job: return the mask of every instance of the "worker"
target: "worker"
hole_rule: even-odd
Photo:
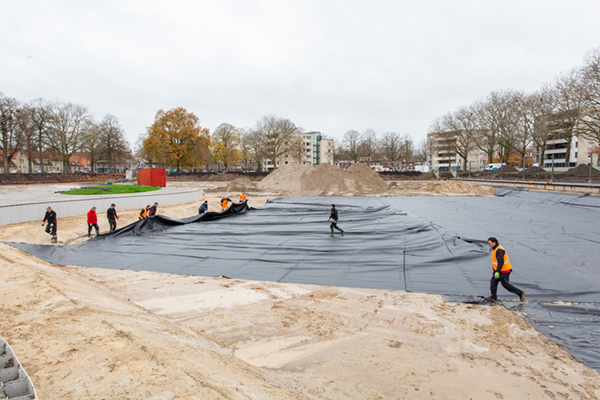
[[[203,202],[199,208],[199,214],[202,214],[208,211],[208,201]]]
[[[44,226],[44,223],[47,222],[47,226],[46,227],[45,232],[51,235],[51,243],[57,243],[57,216],[55,211],[53,211],[51,207],[47,207],[43,222],[42,221],[42,226]]]
[[[491,293],[490,297],[486,297],[485,299],[491,301],[497,301],[497,291],[498,283],[501,283],[506,290],[519,296],[521,302],[523,303],[525,299],[525,291],[518,288],[509,283],[509,278],[512,271],[512,264],[504,248],[499,243],[495,237],[489,237],[488,243],[492,249],[492,261],[493,275],[490,281],[490,287]]]
[[[88,233],[88,237],[91,237],[91,233],[92,227],[95,228],[96,233],[96,237],[100,235],[99,231],[99,227],[97,221],[96,207],[94,206],[88,211],[87,215]]]
[[[113,203],[107,211],[107,217],[109,224],[110,228],[110,232],[112,232],[117,229],[116,228],[116,222],[119,218],[116,211],[116,205]]]
[[[140,213],[138,215],[138,219],[141,220],[147,218],[149,209],[150,209],[150,205],[145,206],[147,207],[141,209]]]
[[[150,207],[149,211],[148,216],[155,216],[157,212],[157,208],[158,204],[156,201],[152,207]]]
[[[228,208],[230,202],[232,202],[232,200],[227,197],[223,197],[221,201],[221,206],[223,211],[224,210]]]
[[[247,198],[244,192],[242,192],[239,196],[239,202],[241,203],[247,201]]]
[[[334,204],[331,204],[331,213],[329,219],[327,220],[332,222],[330,226],[331,232],[330,236],[333,237],[334,235],[334,228],[340,231],[342,236],[344,235],[344,231],[340,228],[337,225],[338,218],[338,214],[337,209],[336,209]]]

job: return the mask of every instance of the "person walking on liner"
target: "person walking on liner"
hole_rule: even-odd
[[[91,232],[92,228],[95,228],[96,233],[96,237],[100,235],[99,228],[97,221],[96,207],[94,206],[88,211],[87,215],[88,233],[88,237],[91,237]]]
[[[112,232],[116,230],[116,222],[119,218],[116,211],[116,205],[113,203],[109,209],[107,209],[107,217],[109,224],[110,228],[110,232]]]
[[[51,207],[47,207],[44,219],[41,225],[43,226],[47,221],[47,225],[45,231],[45,232],[51,235],[51,243],[57,243],[57,216],[55,211],[53,211]]]
[[[330,237],[331,235],[333,238],[334,232],[334,228],[340,231],[342,236],[344,235],[344,231],[340,228],[337,226],[338,216],[338,212],[334,204],[331,204],[331,213],[329,219],[327,220],[332,222],[331,223],[330,227],[331,231]]]
[[[485,299],[491,301],[497,301],[497,291],[498,283],[501,283],[506,290],[519,296],[521,302],[524,302],[525,298],[525,291],[520,289],[509,283],[509,278],[512,271],[512,264],[504,248],[499,243],[495,237],[489,237],[488,243],[492,249],[492,261],[493,275],[490,281],[490,289],[491,293],[490,297],[486,297]]]

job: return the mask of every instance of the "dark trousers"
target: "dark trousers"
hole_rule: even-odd
[[[88,237],[91,233],[92,227],[94,227],[96,232],[96,235],[99,235],[99,227],[97,223],[93,224],[88,224]]]
[[[57,236],[56,235],[57,228],[56,223],[50,223],[46,225],[45,232],[53,236]]]
[[[516,287],[509,283],[510,273],[500,273],[500,279],[495,279],[493,275],[490,281],[491,298],[497,300],[497,291],[498,283],[501,283],[504,288],[510,292],[515,294],[520,297],[522,293],[522,291]]]
[[[116,231],[116,220],[112,219],[113,220],[109,219],[108,220],[110,228],[110,232],[114,231],[115,229]]]
[[[331,221],[331,223],[330,227],[332,234],[334,229],[334,228],[338,230],[339,231],[343,232],[344,231],[337,226],[336,221]]]

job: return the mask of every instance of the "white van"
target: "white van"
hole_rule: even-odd
[[[487,164],[484,168],[485,171],[494,171],[501,168],[503,165],[507,165],[503,163],[490,163],[492,164]]]

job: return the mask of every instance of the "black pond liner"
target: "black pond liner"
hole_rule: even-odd
[[[246,203],[235,203],[226,211],[174,220],[158,215],[76,245],[61,246],[8,243],[51,263],[117,269],[140,270],[203,276],[221,276],[253,280],[411,291],[443,295],[452,300],[479,302],[489,294],[489,281],[492,274],[488,237],[495,236],[507,250],[513,264],[512,283],[527,290],[527,304],[518,305],[516,296],[499,287],[499,296],[509,308],[519,310],[535,328],[592,368],[600,370],[598,308],[600,301],[600,228],[600,197],[508,190],[503,189],[498,197],[350,197],[336,198],[314,197],[274,199],[259,209],[250,209]],[[331,203],[335,203],[340,215],[338,225],[347,232],[343,238],[337,231],[331,238],[328,220]]]

